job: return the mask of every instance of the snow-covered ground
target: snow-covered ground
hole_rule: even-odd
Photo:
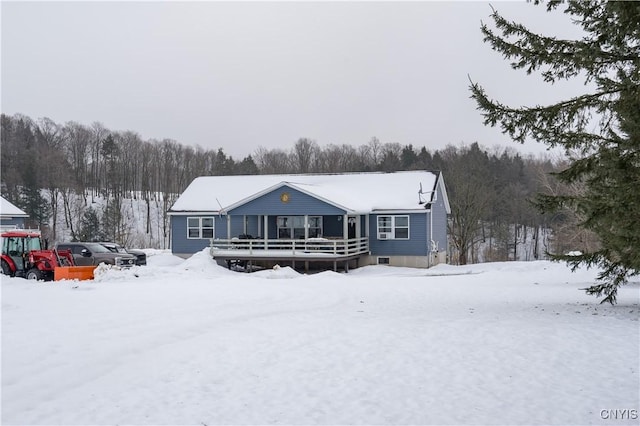
[[[617,306],[602,305],[582,291],[594,279],[596,271],[571,272],[563,265],[540,261],[453,266],[443,265],[427,270],[373,266],[343,274],[328,272],[302,276],[288,267],[248,274],[229,271],[214,264],[204,251],[185,261],[160,251],[149,251],[148,266],[127,271],[99,270],[95,281],[34,282],[2,276],[2,424],[92,425],[103,424],[161,425],[283,424],[638,424],[639,394],[639,285],[636,281],[621,289]]]

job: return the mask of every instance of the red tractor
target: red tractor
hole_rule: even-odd
[[[1,263],[2,273],[6,275],[38,280],[52,280],[54,277],[54,271],[56,267],[65,266],[75,266],[73,256],[69,250],[50,250],[43,248],[41,236],[40,232],[36,230],[22,230],[16,229],[1,232],[0,236],[2,250],[1,255]]]

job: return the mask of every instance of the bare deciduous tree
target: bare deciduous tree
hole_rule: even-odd
[[[318,146],[316,142],[308,138],[300,138],[295,144],[291,152],[291,163],[293,171],[297,173],[309,173],[312,169],[318,150]]]

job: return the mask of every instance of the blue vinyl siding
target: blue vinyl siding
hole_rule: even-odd
[[[254,237],[262,237],[262,236],[259,230],[260,229],[259,225],[260,221],[258,216],[248,216],[246,217],[247,223],[247,231],[246,233]]]
[[[210,217],[213,215],[204,215],[195,213],[192,215],[186,216],[171,216],[172,253],[195,253],[210,246],[210,241],[208,238],[200,239],[187,239],[187,217]],[[226,216],[214,216],[214,234],[216,238],[227,238]]]
[[[226,231],[226,225],[225,230],[224,236],[219,238],[224,238],[231,237],[229,238],[237,237],[240,235],[244,234],[244,216],[230,216],[230,234],[228,237]],[[223,216],[226,222],[227,217]]]
[[[344,231],[344,226],[342,220],[344,220],[344,216],[323,216],[323,236],[328,237],[338,237],[342,238]]]
[[[254,237],[261,236],[259,232],[259,217],[255,216],[229,215],[223,215],[221,223],[223,227],[216,234],[216,238],[222,238],[222,239],[238,237],[244,234],[248,234]],[[227,235],[227,221],[229,221],[229,235]],[[245,220],[246,222],[246,230],[245,227]]]
[[[437,251],[440,252],[447,251],[448,242],[447,233],[447,215],[440,184],[437,187],[437,196],[436,200],[433,204],[431,209],[433,213],[433,233],[432,238],[437,244]]]
[[[377,217],[380,215],[374,214],[370,215],[369,231],[370,249],[372,255],[383,256],[391,256],[395,255],[410,256],[423,256],[428,254],[428,240],[427,235],[428,225],[427,221],[428,217],[426,213],[419,213],[409,214],[409,224],[410,238],[407,240],[377,240]],[[382,216],[394,215],[385,213]],[[407,214],[398,214],[402,216]]]
[[[343,215],[345,211],[323,201],[319,200],[304,193],[286,186],[283,186],[235,208],[230,210],[227,214],[236,215],[262,215],[267,214],[271,216],[282,215]],[[289,201],[285,203],[281,201],[280,196],[286,192],[289,196]]]

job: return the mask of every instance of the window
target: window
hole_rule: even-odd
[[[308,224],[309,228],[308,233],[309,238],[322,237],[322,216],[310,216],[308,219]]]
[[[7,243],[7,246],[5,254],[12,256],[21,256],[24,252],[24,239],[19,237],[10,237],[6,239]]]
[[[305,223],[304,216],[277,216],[277,234],[279,239],[305,239]],[[308,216],[308,237],[322,237],[322,216]]]
[[[41,245],[41,241],[40,238],[36,237],[27,237],[26,240],[26,250],[40,250],[42,249]]]
[[[377,221],[377,234],[379,240],[394,239],[409,239],[409,216],[378,216]]]
[[[291,238],[292,233],[291,228],[290,221],[291,217],[285,217],[279,216],[277,218],[278,238]]]
[[[213,238],[214,234],[214,217],[187,217],[187,239],[202,239]]]

